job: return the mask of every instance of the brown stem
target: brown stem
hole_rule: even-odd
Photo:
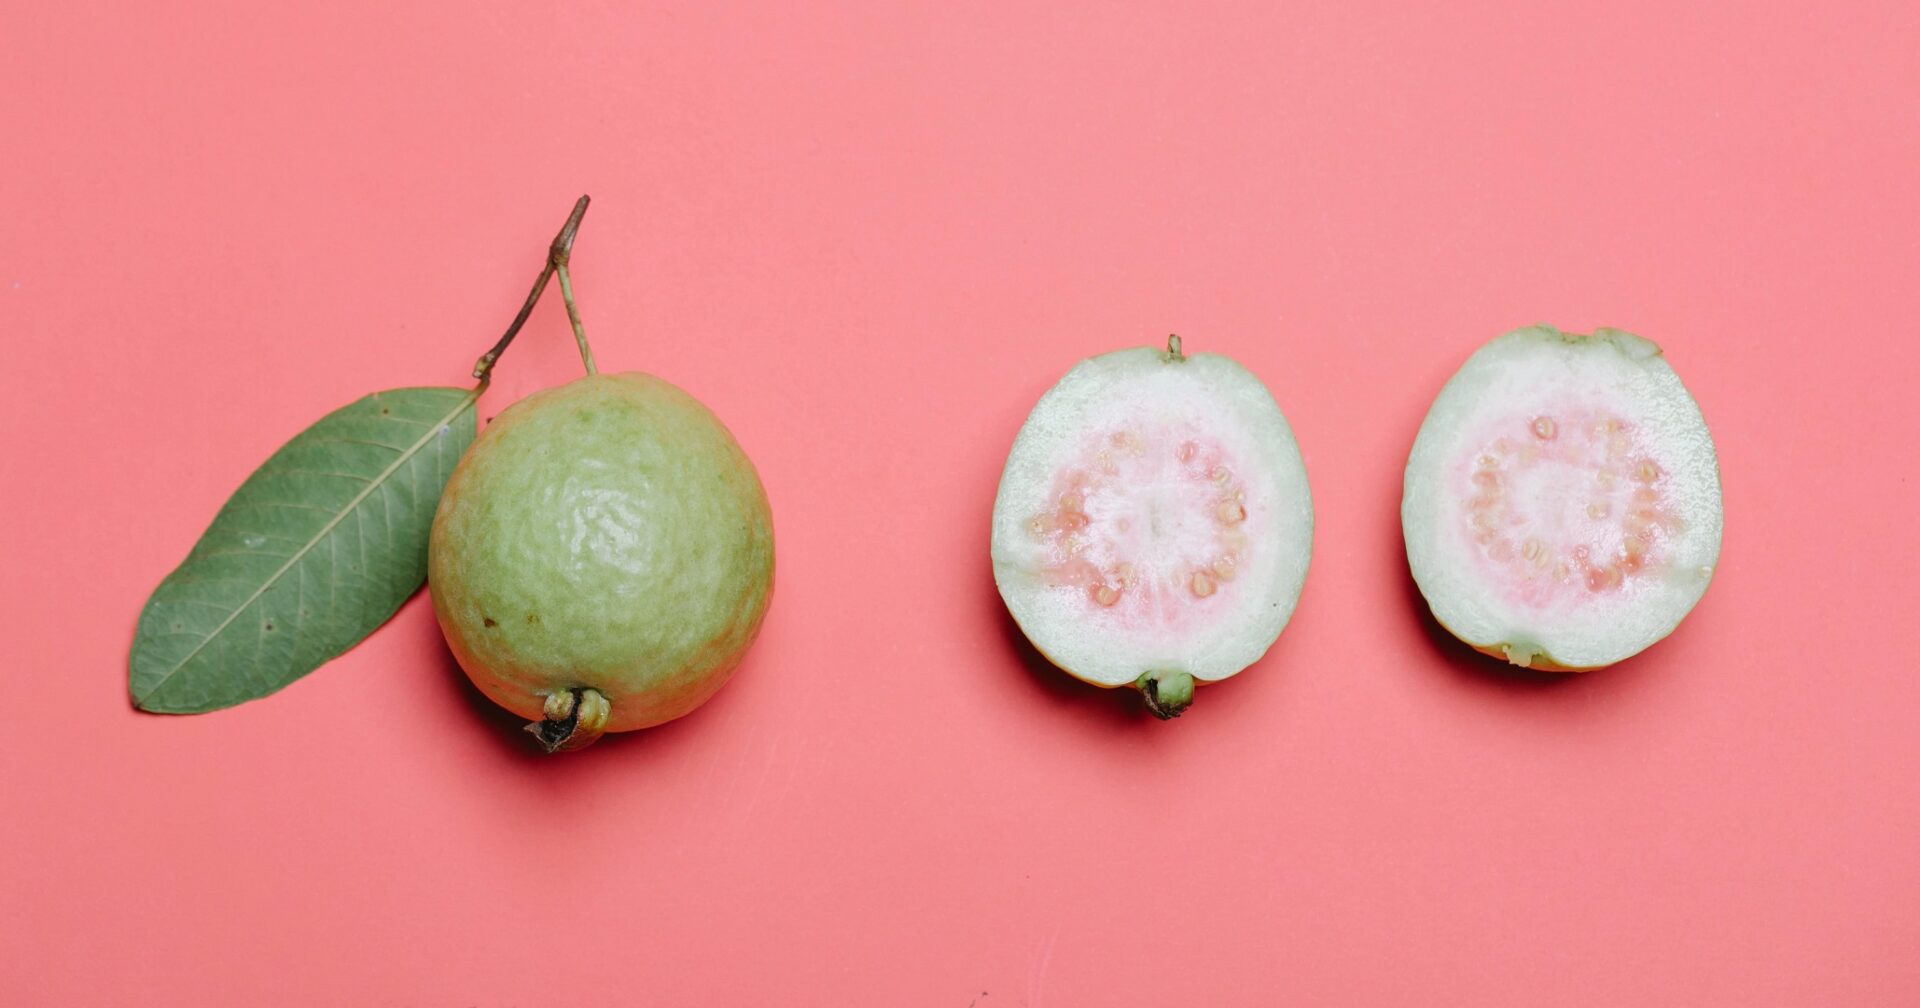
[[[493,347],[478,359],[472,373],[474,378],[486,381],[495,363],[522,328],[557,268],[567,263],[575,236],[590,201],[586,194],[578,199],[565,223],[550,245],[547,258],[525,301],[506,331]]]
[[[555,264],[567,313],[571,324],[586,373],[591,376],[597,374],[597,368],[583,326],[573,291],[569,269],[565,261]]]

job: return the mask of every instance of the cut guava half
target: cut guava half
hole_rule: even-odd
[[[1193,684],[1224,680],[1250,665],[1269,649],[1294,612],[1310,560],[1313,515],[1305,468],[1291,429],[1266,387],[1246,369],[1223,355],[1182,353],[1176,336],[1165,350],[1137,347],[1082,360],[1040,399],[1014,441],[995,500],[990,550],[996,583],[1011,615],[1039,652],[1075,677],[1103,687],[1137,685],[1156,716],[1174,717],[1190,702]]]
[[[1405,471],[1402,523],[1410,572],[1438,622],[1462,641],[1521,667],[1570,671],[1600,668],[1632,656],[1672,632],[1703,595],[1717,563],[1723,524],[1721,487],[1715,448],[1700,409],[1653,342],[1615,329],[1573,335],[1543,325],[1513,331],[1480,347],[1442,389],[1417,434]]]

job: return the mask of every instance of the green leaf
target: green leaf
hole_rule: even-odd
[[[282,446],[238,488],[180,566],[158,586],[142,612],[129,661],[130,692],[137,707],[163,713],[201,713],[269,695],[350,648],[383,624],[424,581],[430,523],[448,477],[476,433],[475,389],[415,388],[378,392],[329,414]]]

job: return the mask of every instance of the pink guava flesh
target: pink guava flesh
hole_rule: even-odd
[[[1047,582],[1083,593],[1087,613],[1130,635],[1174,637],[1205,627],[1231,609],[1236,573],[1261,532],[1265,511],[1248,509],[1248,485],[1234,474],[1235,461],[1217,439],[1201,431],[1152,424],[1099,433],[1085,441],[1072,464],[1055,471],[1048,507],[1028,521],[1028,532],[1043,544]]]
[[[1488,581],[1499,586],[1509,601],[1537,608],[1582,604],[1586,596],[1631,591],[1635,585],[1663,576],[1667,542],[1681,527],[1665,497],[1667,471],[1636,425],[1601,407],[1571,406],[1562,410],[1505,416],[1479,430],[1452,467],[1454,492],[1462,504],[1457,533],[1471,542],[1470,551]]]

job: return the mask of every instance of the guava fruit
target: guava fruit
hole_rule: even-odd
[[[479,435],[455,467],[439,502],[429,536],[428,578],[436,616],[458,664],[486,697],[524,718],[548,751],[583,748],[608,732],[646,728],[683,716],[710,698],[732,674],[756,636],[770,601],[774,561],[771,514],[764,490],[749,459],[722,423],[695,398],[662,379],[639,372],[599,375],[575,299],[569,269],[571,247],[589,199],[582,195],[551,246],[541,272],[506,334],[474,366],[482,383],[527,319],[550,278],[557,277],[587,377],[528,396],[505,410]]]
[[[429,543],[429,580],[436,616],[461,667],[489,699],[536,724],[529,726],[552,748],[579,748],[603,732],[640,729],[680,717],[706,701],[729,677],[756,635],[770,601],[774,557],[769,501],[750,461],[720,421],[692,396],[651,374],[594,374],[529,396],[506,409],[484,430],[454,470],[436,512]]]
[[[999,484],[992,520],[991,553],[995,582],[1011,615],[1039,652],[1077,678],[1102,687],[1137,686],[1158,718],[1174,718],[1190,704],[1195,685],[1229,678],[1263,656],[1293,614],[1310,561],[1313,514],[1303,459],[1288,424],[1265,385],[1232,359],[1214,354],[1184,355],[1175,336],[1165,351],[1143,346],[1083,359],[1041,398],[1016,437]]]
[[[1410,571],[1438,623],[1472,647],[1528,668],[1569,671],[1599,668],[1632,656],[1672,632],[1703,595],[1717,562],[1724,517],[1715,446],[1699,408],[1653,342],[1604,327],[1590,335],[1567,333],[1542,325],[1513,331],[1480,347],[1441,389],[1416,436],[1405,471],[1402,525]]]

